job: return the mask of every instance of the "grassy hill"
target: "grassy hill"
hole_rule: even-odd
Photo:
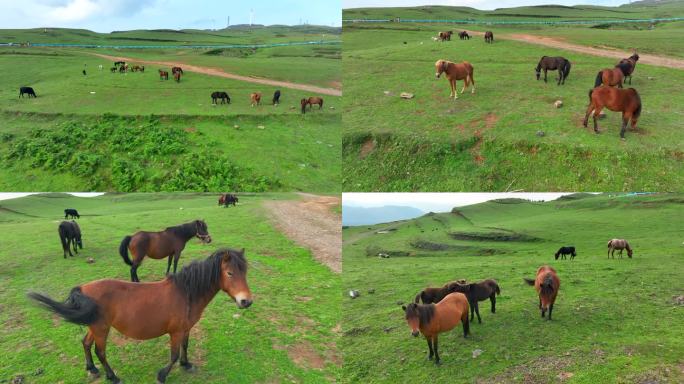
[[[191,337],[189,352],[191,361],[199,365],[197,373],[188,374],[176,366],[169,376],[168,383],[220,383],[228,381],[239,383],[272,382],[287,378],[292,381],[309,383],[330,381],[339,374],[340,367],[336,349],[337,329],[340,319],[340,278],[312,259],[310,251],[299,247],[274,228],[261,203],[273,199],[293,199],[291,195],[241,195],[237,208],[217,208],[215,195],[189,194],[115,194],[92,198],[81,198],[60,194],[47,194],[11,200],[0,201],[0,228],[5,235],[0,252],[0,293],[1,311],[0,349],[10,351],[0,364],[0,381],[9,381],[17,375],[23,375],[27,383],[87,383],[81,340],[85,329],[61,321],[28,302],[26,294],[29,290],[45,292],[58,299],[63,299],[72,287],[81,283],[102,278],[129,279],[129,269],[118,254],[118,245],[123,237],[140,229],[157,230],[199,218],[207,222],[213,242],[207,246],[191,239],[178,263],[185,266],[192,260],[205,258],[220,247],[245,248],[250,266],[248,280],[254,296],[254,305],[247,310],[238,310],[225,295],[219,294],[206,309]],[[107,357],[114,370],[127,383],[152,381],[157,372],[168,360],[168,336],[142,342],[127,340],[114,331],[109,338]],[[84,249],[76,257],[63,259],[56,228],[66,207],[77,208],[82,216],[78,221],[83,234]],[[141,281],[161,280],[164,276],[166,262],[157,260],[146,260],[139,270]],[[92,265],[86,262],[88,256],[96,259]],[[313,299],[316,305],[306,302]]]
[[[349,227],[343,230],[344,260],[343,288],[360,290],[361,297],[343,301],[343,335],[341,343],[345,361],[343,376],[346,382],[383,383],[404,381],[408,376],[414,381],[496,383],[677,383],[684,379],[681,368],[684,344],[675,325],[684,321],[683,307],[674,299],[684,293],[679,271],[684,267],[682,259],[682,230],[675,225],[684,212],[684,196],[667,194],[639,196],[605,194],[596,196],[574,195],[550,202],[538,203],[509,199],[456,208],[451,212],[425,215],[417,219],[370,226]],[[495,278],[501,286],[496,315],[489,312],[489,302],[480,303],[483,324],[471,324],[472,337],[464,340],[459,328],[440,337],[441,368],[426,360],[427,350],[424,340],[412,338],[399,304],[410,302],[425,286],[436,286],[461,278],[476,281],[488,278]],[[535,290],[523,283],[522,277],[532,277],[540,265],[549,264],[557,270],[561,280],[561,288],[554,310],[554,320],[549,322],[540,318]],[[606,242],[614,237],[627,238],[634,249],[634,259],[606,259]],[[579,253],[575,260],[554,260],[554,252],[563,245],[574,245]],[[471,356],[476,349],[484,351],[476,359]],[[391,258],[378,258],[380,252],[389,254]]]

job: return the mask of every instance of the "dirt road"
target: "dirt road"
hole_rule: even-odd
[[[340,204],[341,200],[339,196],[321,196],[306,194],[299,194],[303,197],[299,200],[269,201],[263,203],[278,228],[287,236],[301,246],[311,249],[315,259],[328,267],[335,273],[342,273],[342,255],[341,216],[330,211],[333,207]]]
[[[259,84],[268,85],[285,88],[301,90],[314,93],[335,96],[342,96],[342,89],[326,88],[304,84],[295,83],[264,78],[239,75],[226,72],[219,68],[205,67],[176,62],[136,59],[118,56],[113,56],[89,52],[85,53],[100,57],[112,61],[123,61],[151,65],[158,65],[168,67],[172,67],[177,66],[182,67],[184,71],[194,72],[203,74]]]

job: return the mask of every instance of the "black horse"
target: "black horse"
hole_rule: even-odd
[[[225,203],[224,205],[226,208],[232,204],[235,207],[238,202],[238,196],[234,194],[227,194],[225,199]]]
[[[118,62],[114,62],[114,65],[115,67],[120,65],[124,65],[126,64],[125,61],[116,61]]]
[[[635,69],[636,63],[639,59],[639,55],[635,52],[633,55],[626,59],[622,59],[616,66],[622,70],[624,77],[624,82],[626,82],[628,76],[629,78],[629,83],[631,86],[632,74]]]
[[[562,246],[555,254],[555,260],[558,260],[560,256],[562,260],[566,259],[566,255],[571,255],[570,260],[573,260],[576,255],[576,251],[574,246]]]
[[[64,258],[66,258],[67,251],[72,258],[73,256],[71,249],[72,245],[75,253],[78,253],[77,246],[83,250],[83,246],[81,236],[81,232],[78,224],[74,221],[64,221],[59,224],[58,231],[62,245]]]
[[[486,31],[484,36],[486,44],[487,43],[493,43],[494,39],[493,34],[494,33],[490,31]]]
[[[34,98],[38,96],[36,96],[35,92],[32,87],[20,87],[20,93],[21,94],[18,96],[23,98],[24,93],[28,94],[29,99],[32,95]]]
[[[272,104],[274,105],[278,105],[279,104],[279,100],[281,95],[281,91],[279,90],[277,90],[274,92]]]
[[[470,35],[466,32],[468,31],[463,31],[458,33],[460,39],[463,40],[468,40],[470,39]]]
[[[72,219],[75,218],[79,218],[80,220],[80,216],[77,210],[75,209],[66,209],[64,210],[65,216],[65,220],[69,218],[70,215]]]
[[[487,279],[477,283],[462,284],[459,282],[452,283],[447,286],[449,293],[458,292],[465,294],[468,300],[470,311],[470,321],[474,321],[474,316],[477,315],[479,324],[481,323],[478,302],[483,301],[489,298],[491,303],[491,312],[495,314],[496,308],[496,295],[500,295],[500,288],[495,280],[491,279]]]
[[[536,79],[539,80],[542,69],[544,72],[544,82],[547,83],[547,70],[558,70],[559,74],[558,85],[563,84],[570,73],[571,65],[569,61],[563,57],[553,57],[543,56],[540,60],[538,64],[535,68],[536,74]]]
[[[212,100],[212,104],[217,104],[217,100],[221,98],[221,104],[228,103],[229,105],[231,100],[227,92],[218,91],[211,93]]]

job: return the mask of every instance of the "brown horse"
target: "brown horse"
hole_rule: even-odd
[[[177,82],[180,82],[182,72],[177,71],[173,73],[174,80]]]
[[[451,293],[445,297],[438,304],[421,304],[411,303],[406,306],[401,306],[405,313],[407,323],[411,329],[411,334],[416,338],[421,332],[427,341],[429,349],[429,354],[428,359],[432,360],[433,354],[435,358],[435,364],[440,365],[440,360],[438,349],[438,337],[439,333],[448,331],[456,327],[460,321],[463,325],[464,338],[468,336],[469,332],[468,307],[468,301],[465,295],[461,293]]]
[[[552,312],[555,300],[559,291],[560,281],[555,270],[549,266],[543,266],[538,269],[535,280],[524,278],[525,282],[529,285],[533,285],[538,293],[539,297],[539,307],[541,311],[541,316],[544,317],[547,309],[549,313],[548,320],[552,320]]]
[[[93,281],[73,288],[65,302],[57,302],[44,295],[33,292],[28,296],[69,322],[89,327],[82,341],[86,363],[86,369],[91,376],[98,377],[100,372],[94,365],[91,349],[94,342],[96,355],[105,370],[107,379],[115,383],[121,383],[106,360],[106,343],[111,326],[127,337],[139,340],[146,340],[159,337],[165,334],[170,334],[170,362],[157,372],[157,383],[164,383],[175,362],[180,358],[180,365],[187,371],[194,367],[188,360],[188,350],[190,330],[199,321],[205,308],[221,289],[234,300],[238,308],[248,308],[252,303],[252,296],[247,281],[247,262],[244,256],[244,250],[220,249],[203,261],[193,261],[178,273],[158,282],[136,284],[118,280],[106,279]]]
[[[598,72],[595,82],[595,87],[598,87],[602,85],[612,86],[616,86],[619,88],[623,87],[624,74],[622,69],[616,66],[615,68],[610,68],[604,69]]]
[[[455,283],[449,285],[448,288],[450,292],[460,292],[465,294],[468,299],[470,310],[470,321],[473,321],[476,313],[478,318],[478,323],[481,323],[478,302],[489,298],[491,303],[491,312],[495,314],[496,308],[496,295],[500,295],[500,288],[495,280],[491,279],[487,279],[480,282],[467,284]]]
[[[428,287],[424,289],[416,295],[414,302],[419,303],[422,301],[423,304],[437,303],[443,299],[447,294],[454,292],[452,289],[452,285],[457,284],[466,284],[466,280],[460,280],[456,281],[445,283],[442,287]]]
[[[178,260],[187,242],[194,237],[199,238],[203,243],[208,244],[211,240],[206,223],[202,220],[197,220],[177,226],[167,228],[163,231],[157,232],[152,232],[140,231],[131,236],[126,236],[122,241],[119,248],[119,252],[125,263],[131,266],[131,281],[138,282],[137,270],[144,258],[146,256],[156,259],[162,259],[168,257],[167,275],[169,274],[172,258],[174,263],[174,274],[176,273]],[[133,261],[128,257],[129,250],[133,255]]]
[[[493,34],[494,33],[490,31],[486,31],[484,37],[486,43],[493,43],[494,39]]]
[[[626,240],[622,239],[613,239],[608,242],[608,258],[614,257],[615,250],[619,250],[619,257],[622,258],[623,250],[627,250],[628,257],[632,259],[633,251]]]
[[[597,118],[603,108],[605,107],[614,112],[622,112],[622,124],[620,136],[623,140],[628,123],[631,119],[631,126],[633,131],[636,127],[642,109],[642,105],[640,97],[638,93],[634,88],[624,89],[618,89],[610,87],[598,87],[589,91],[589,96],[590,102],[585,115],[583,122],[584,127],[587,127],[590,114],[593,116],[594,129],[595,133],[599,133]]]
[[[320,105],[319,106],[319,110],[322,109],[324,102],[323,98],[315,96],[307,98],[302,98],[300,102],[301,106],[301,110],[302,114],[304,114],[306,110],[306,106],[309,105],[309,109],[311,110],[314,104]]]
[[[438,35],[439,40],[443,42],[448,40],[449,42],[451,39],[451,37],[453,33],[453,31],[445,31],[443,32],[439,32]]]
[[[629,76],[629,83],[631,86],[632,74],[635,69],[636,63],[639,59],[639,55],[635,52],[633,55],[626,59],[623,59],[615,66],[620,68],[623,72],[625,79],[625,83],[627,78]]]
[[[236,205],[239,200],[237,195],[229,193],[225,193],[227,194],[221,194],[218,200],[218,204],[219,206],[224,205],[227,209],[231,204],[236,207]]]
[[[464,85],[461,92],[462,94],[471,82],[472,86],[471,93],[475,93],[475,82],[473,76],[473,67],[469,62],[465,61],[461,63],[455,63],[444,60],[438,60],[435,64],[436,74],[436,78],[439,79],[442,73],[445,73],[451,88],[450,97],[459,98],[456,89],[456,80],[464,80]]]
[[[173,73],[180,72],[178,73],[184,74],[182,68],[180,67],[172,67],[172,73]]]
[[[167,71],[164,71],[160,69],[158,71],[160,76],[160,80],[164,79],[167,80],[169,79],[169,75]]]
[[[261,98],[262,94],[260,92],[250,93],[251,106],[253,107],[256,105],[260,105]]]

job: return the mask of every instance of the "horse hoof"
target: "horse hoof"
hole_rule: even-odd
[[[190,363],[185,364],[187,365],[182,365],[182,367],[185,371],[189,373],[193,373],[197,371],[197,368],[193,365]]]
[[[88,375],[89,379],[94,380],[100,377],[100,375],[99,371],[94,371],[96,372],[90,371],[89,370]]]

